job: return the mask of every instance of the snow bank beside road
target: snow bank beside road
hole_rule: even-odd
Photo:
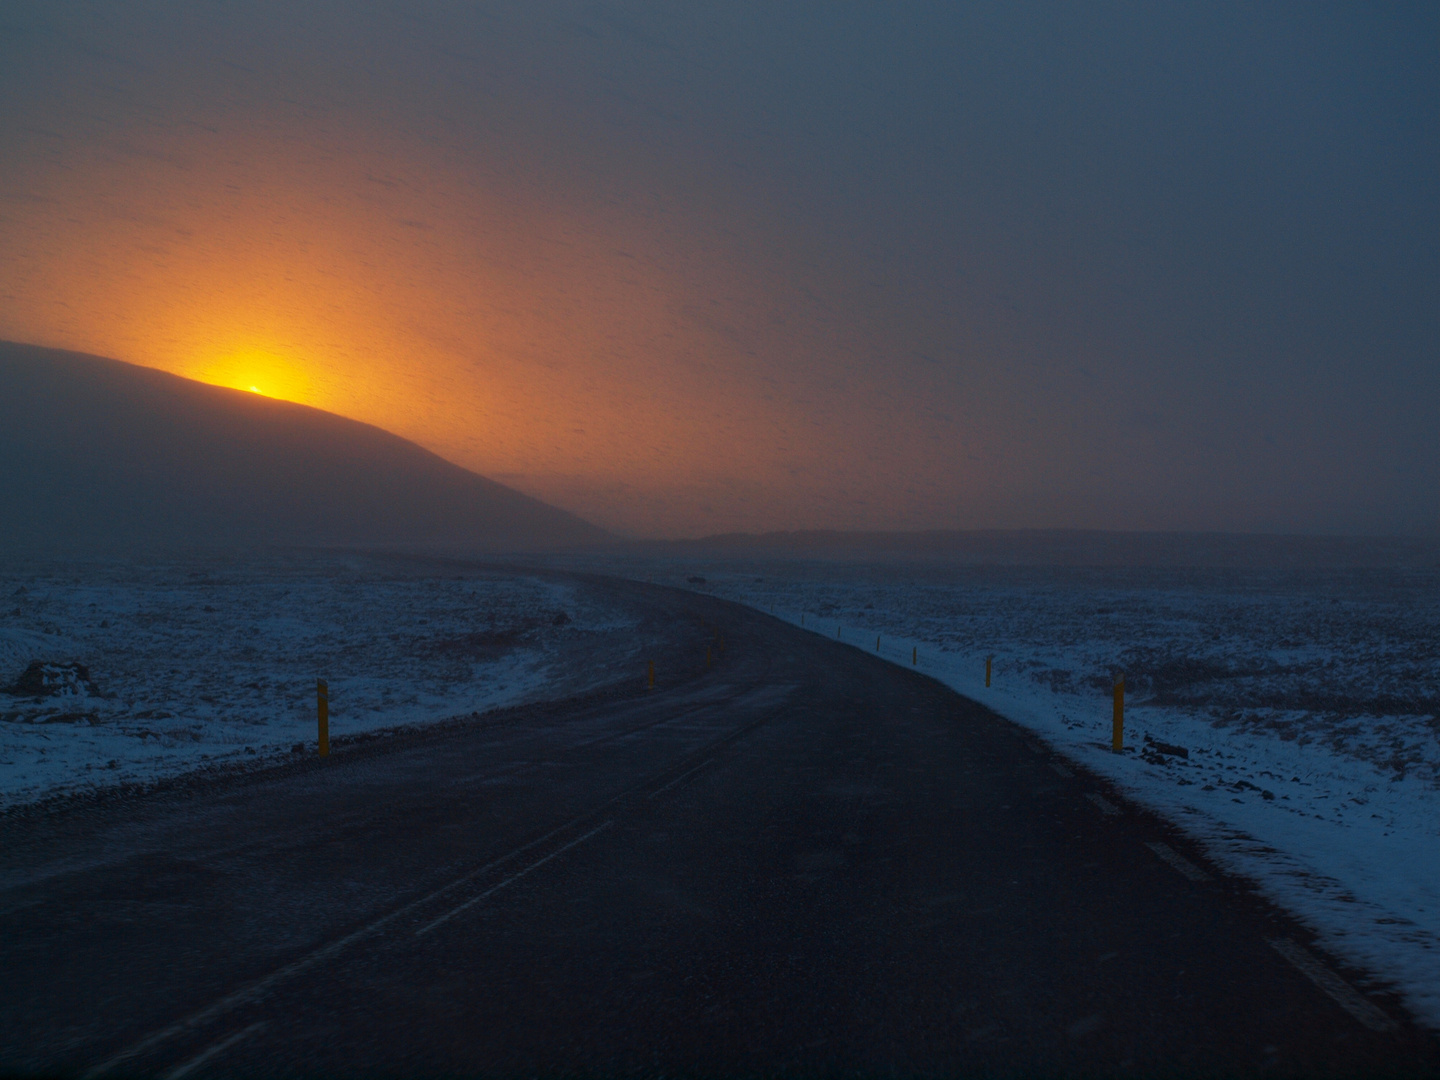
[[[152,564],[50,565],[0,570],[0,687],[27,692],[0,694],[0,808],[48,796],[129,782],[144,783],[204,766],[292,753],[296,745],[315,752],[315,678],[328,680],[331,738],[462,715],[585,688],[623,675],[600,662],[579,668],[562,660],[579,652],[594,661],[600,642],[626,637],[633,619],[576,587],[534,577],[462,570],[446,564],[362,556],[301,555],[238,561],[215,559]],[[16,683],[36,663],[53,676],[42,692]]]
[[[1440,574],[1411,571],[1315,571],[1303,572],[856,567],[830,563],[687,564],[660,575],[741,602],[873,652],[907,667],[916,648],[920,669],[1032,730],[1056,748],[1171,819],[1202,843],[1216,862],[1257,882],[1272,898],[1307,921],[1331,950],[1401,991],[1418,1018],[1440,1028],[1440,617]],[[1120,669],[1128,678],[1126,754],[1109,752],[1112,674]],[[984,657],[995,656],[992,688],[984,687]]]

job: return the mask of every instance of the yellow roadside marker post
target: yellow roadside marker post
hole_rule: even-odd
[[[918,666],[918,646],[912,648],[912,666]]]
[[[654,665],[653,660],[648,662],[648,687],[653,688],[655,684],[655,678]]]
[[[1122,753],[1123,747],[1124,672],[1117,674],[1113,692],[1113,716],[1112,747],[1113,753]]]
[[[711,646],[707,645],[706,654],[706,663],[708,669],[712,663]]]
[[[988,688],[991,684],[992,657],[987,657],[985,665],[985,686]]]
[[[876,647],[876,651],[879,652],[880,650],[881,636],[877,635]]]
[[[322,679],[317,679],[317,711],[318,733],[318,752],[320,757],[327,757],[329,753],[328,718],[328,689],[326,681]]]

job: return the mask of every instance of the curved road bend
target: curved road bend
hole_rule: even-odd
[[[1209,867],[1170,830],[982,707],[910,671],[732,604],[649,585],[609,584],[673,624],[674,682],[662,656],[658,689],[528,710],[411,739],[341,749],[330,761],[44,817],[13,816],[0,824],[0,1069],[93,1076],[374,1073],[887,1071],[924,1072],[1440,1073],[1438,1045],[1385,997],[1363,994],[1288,919]],[[720,626],[727,648],[705,671],[706,625]]]

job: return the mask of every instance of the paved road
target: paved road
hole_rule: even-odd
[[[1285,918],[1212,870],[1173,833],[987,710],[916,674],[722,601],[636,584],[622,588],[676,628],[654,692],[640,687],[405,740],[343,747],[330,761],[57,815],[0,822],[0,1068],[91,1075],[581,1073],[892,1072],[1440,1073],[1438,1046],[1385,998],[1358,994]],[[727,646],[707,671],[702,653],[716,626]]]

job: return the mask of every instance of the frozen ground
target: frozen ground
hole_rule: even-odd
[[[921,669],[1008,716],[1188,830],[1219,864],[1250,879],[1313,926],[1331,950],[1404,993],[1418,1018],[1440,1025],[1440,570],[1284,571],[860,566],[830,563],[586,559],[590,567],[730,597],[870,651]],[[0,687],[25,683],[26,694],[0,694],[0,807],[101,786],[146,782],[207,766],[260,761],[315,747],[314,679],[329,680],[332,737],[431,721],[585,689],[642,670],[635,616],[586,588],[529,575],[375,557],[295,556],[236,562],[218,560],[126,565],[0,567]],[[1109,752],[1111,682],[1122,669],[1128,685],[1126,754]],[[993,687],[984,688],[984,658],[994,655]]]
[[[1402,991],[1419,1018],[1440,1028],[1440,625],[1440,572],[1433,570],[1340,570],[1276,571],[1143,569],[868,567],[816,562],[656,562],[643,566],[642,576],[733,598],[873,652],[908,666],[918,650],[918,668],[1034,731],[1061,752],[1111,780],[1197,837],[1216,862],[1257,882],[1272,898],[1310,922],[1332,950]],[[1112,674],[1123,670],[1128,687],[1126,749],[1119,757],[1110,750]],[[992,688],[984,687],[984,659],[994,655]]]
[[[196,769],[316,750],[316,677],[328,680],[331,739],[456,716],[587,689],[639,669],[630,616],[578,586],[500,571],[484,572],[443,563],[378,557],[300,554],[236,560],[214,559],[132,564],[0,565],[0,686],[23,693],[0,693],[0,808],[102,786],[152,781]]]

